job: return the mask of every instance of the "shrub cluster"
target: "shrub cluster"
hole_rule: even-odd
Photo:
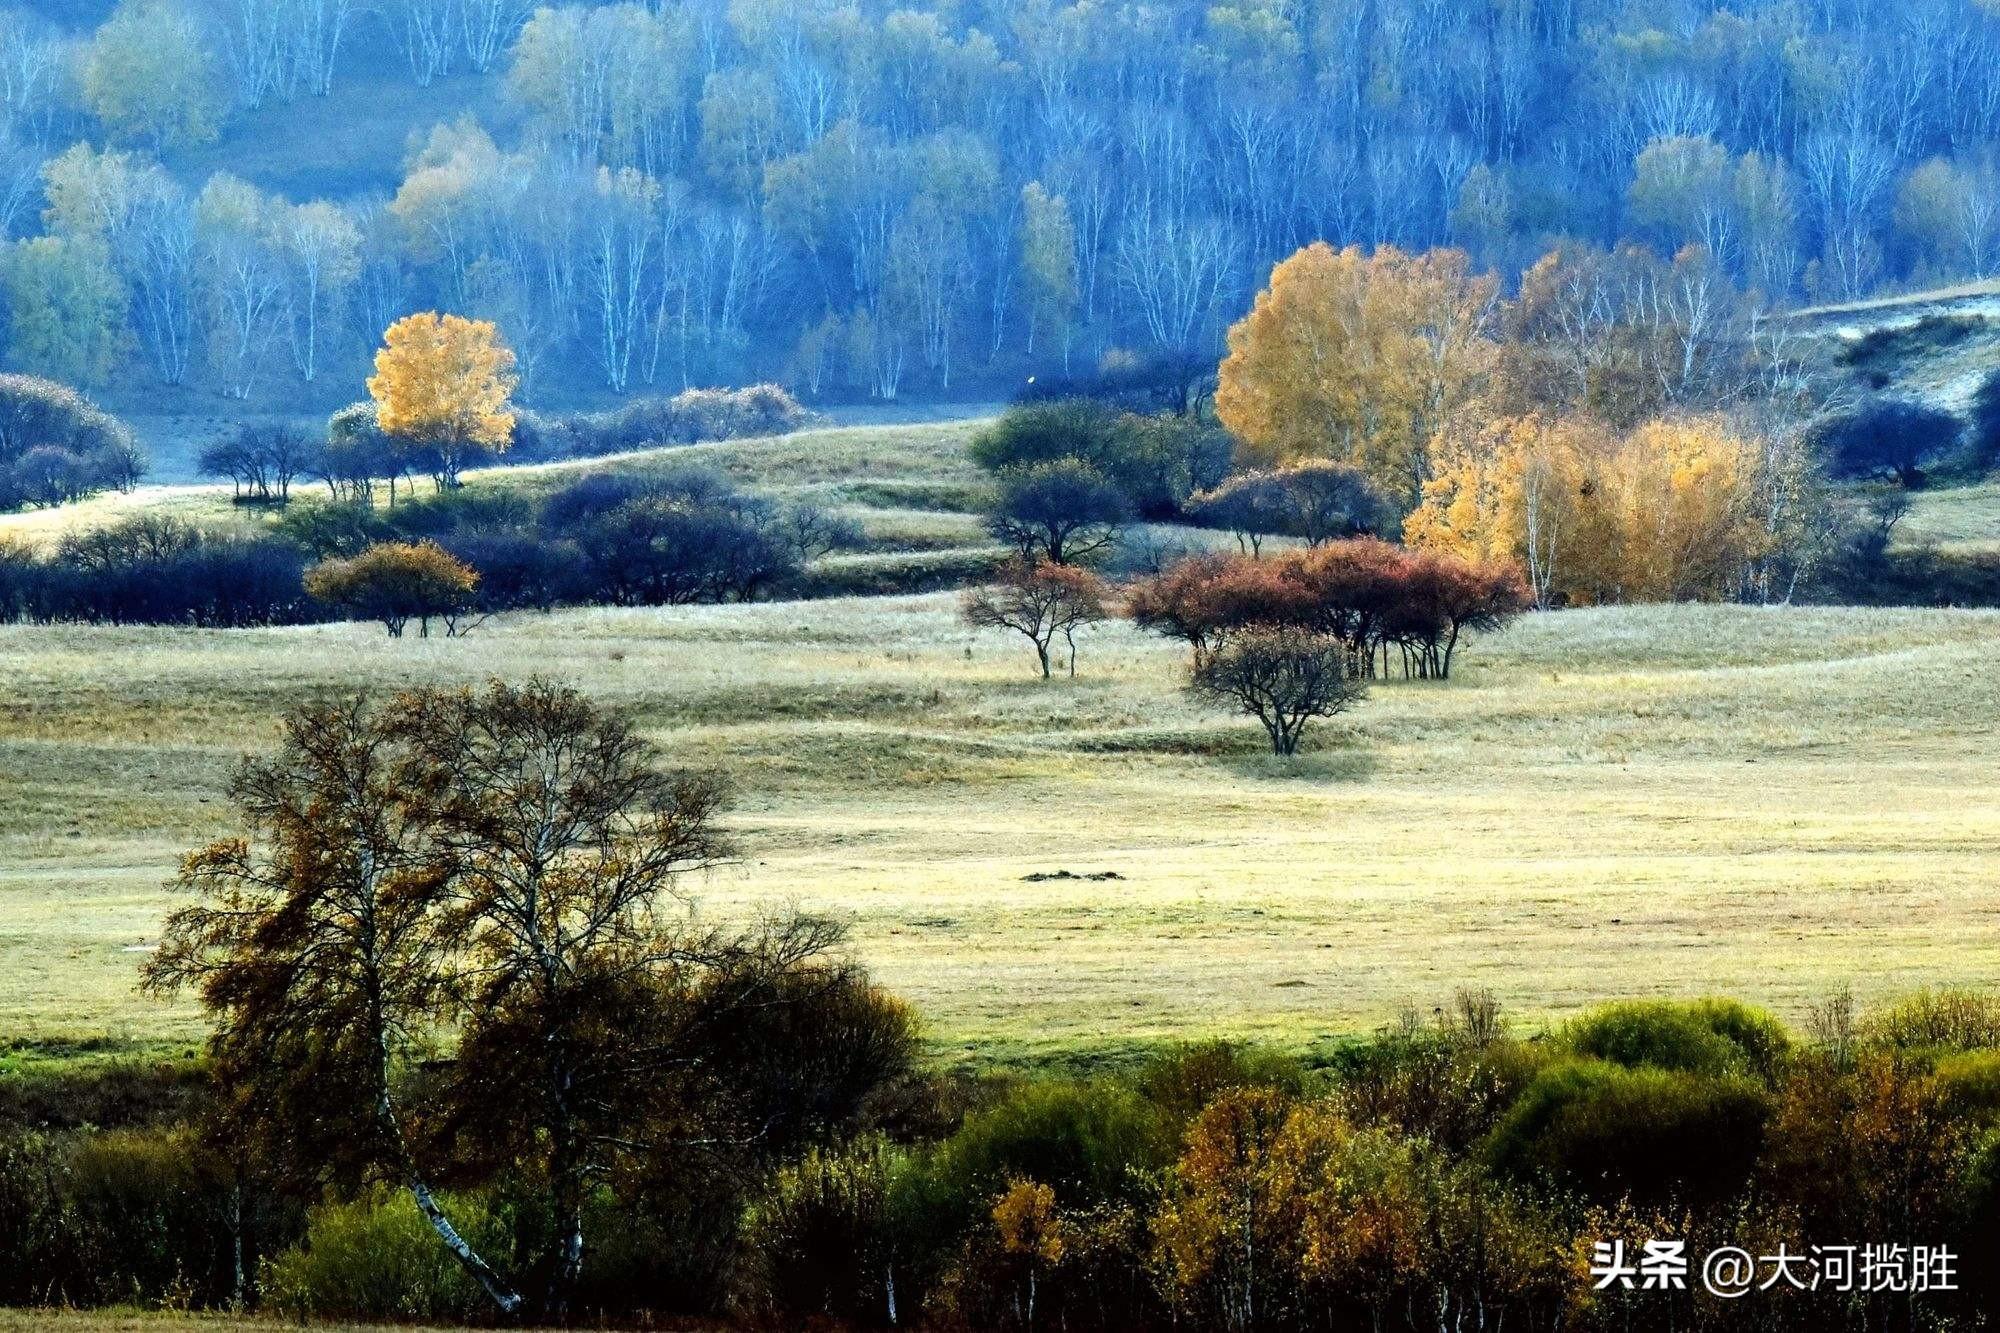
[[[1293,755],[1309,722],[1342,713],[1364,695],[1365,681],[1391,673],[1392,651],[1400,655],[1403,678],[1448,679],[1461,637],[1469,630],[1496,630],[1531,605],[1530,592],[1515,571],[1500,565],[1475,565],[1439,552],[1408,550],[1370,537],[1284,551],[1270,559],[1220,553],[1191,557],[1126,589],[1125,612],[1140,627],[1186,641],[1193,652],[1188,685],[1195,695],[1258,718],[1277,756]]]
[[[1993,1237],[1996,1053],[1900,1044],[1912,1018],[1891,1011],[1849,1047],[1800,1045],[1766,1015],[1729,1002],[1619,1004],[1528,1042],[1507,1037],[1490,1003],[1470,996],[1450,1016],[1340,1049],[1318,1070],[1215,1046],[1165,1056],[1136,1078],[1025,1087],[969,1118],[951,1138],[898,1150],[868,1144],[774,1181],[749,1230],[752,1292],[768,1311],[886,1323],[892,1299],[932,1321],[956,1327],[1194,1328],[1633,1328],[1948,1327],[1993,1299],[1990,1276],[1972,1276],[1964,1260]],[[1729,1243],[1762,1255],[1856,1234],[1956,1249],[1962,1292],[1925,1297],[1784,1290],[1734,1305],[1697,1295],[1595,1290],[1586,1269],[1594,1242],[1684,1238],[1692,1255]],[[1991,1002],[1926,996],[1918,1007],[1957,1039],[1983,1036]]]
[[[1258,555],[1264,538],[1281,535],[1317,544],[1336,539],[1380,534],[1393,519],[1393,507],[1359,468],[1324,460],[1312,460],[1273,470],[1244,472],[1190,498],[1185,510],[1191,521],[1232,532],[1242,550]]]
[[[127,426],[72,389],[52,381],[26,375],[0,374],[0,512],[33,506],[52,507],[110,489],[130,489],[147,468],[146,457]]]
[[[1142,415],[1094,398],[1066,398],[1017,404],[972,440],[969,452],[976,463],[996,477],[996,493],[989,507],[989,522],[996,534],[1031,560],[1036,554],[1061,564],[1102,548],[1128,518],[1169,519],[1179,516],[1192,495],[1220,484],[1230,471],[1234,442],[1215,424],[1195,416]]]
[[[1328,638],[1345,651],[1350,677],[1365,678],[1389,674],[1396,656],[1406,677],[1448,679],[1458,643],[1465,631],[1496,628],[1528,608],[1528,594],[1516,573],[1503,567],[1474,565],[1447,555],[1406,549],[1375,539],[1360,538],[1282,552],[1270,558],[1214,554],[1191,557],[1132,587],[1127,596],[1127,613],[1140,627],[1187,641],[1199,660],[1224,650],[1232,639],[1253,631],[1299,631]]]
[[[0,544],[0,621],[182,625],[211,628],[237,628],[297,623],[316,618],[317,612],[302,586],[306,556],[296,545],[281,538],[218,536],[166,515],[141,515],[108,527],[67,534],[52,551],[42,552],[24,544]]]
[[[1907,489],[1919,487],[1937,470],[1982,477],[2000,465],[2000,369],[1987,372],[1974,390],[1962,414],[1887,389],[1889,376],[1864,375],[1876,392],[1856,404],[1824,416],[1810,426],[1808,437],[1831,475],[1852,479],[1889,481]],[[1849,360],[1865,360],[1865,348],[1875,339],[1908,337],[1942,321],[1934,316],[1911,328],[1878,330],[1864,339]]]
[[[1194,352],[1156,352],[1146,356],[1121,348],[1111,348],[1089,370],[1075,373],[1037,376],[1019,396],[1022,403],[1041,403],[1082,398],[1095,399],[1134,413],[1170,413],[1183,417],[1199,411],[1216,390],[1217,368],[1214,357]]]
[[[1764,1013],[1730,1002],[1622,1002],[1562,1026],[1516,1038],[1489,997],[1464,995],[1448,1010],[1302,1060],[1224,1043],[1170,1050],[1130,1073],[1078,1081],[1038,1076],[974,1090],[944,1082],[841,1135],[713,1172],[695,1155],[679,1170],[594,1197],[590,1233],[605,1237],[576,1310],[581,1317],[726,1313],[758,1326],[1134,1329],[1507,1328],[1934,1329],[1972,1325],[2000,1294],[1984,1255],[2000,1238],[2000,1005],[1984,995],[1933,992],[1799,1040]],[[10,1301],[226,1303],[239,1294],[292,1317],[430,1320],[481,1318],[478,1294],[401,1195],[367,1190],[307,1207],[233,1172],[229,1151],[194,1132],[179,1094],[133,1099],[110,1096],[55,1128],[0,1123],[0,1294]],[[1692,1255],[1735,1244],[1759,1255],[1852,1243],[1946,1246],[1960,1255],[1956,1294],[1775,1290],[1732,1304],[1694,1293],[1595,1290],[1587,1269],[1593,1244],[1621,1239],[1635,1255],[1646,1239],[1683,1239]],[[502,1177],[451,1203],[471,1235],[495,1253],[538,1225]]]
[[[1929,469],[1958,453],[1968,425],[1953,413],[1907,397],[1876,396],[1851,409],[1821,419],[1812,426],[1809,437],[1832,476],[1854,479],[1893,481],[1907,489],[1922,485]]]
[[[333,614],[380,620],[397,634],[407,621],[443,620],[450,634],[494,611],[588,604],[652,605],[753,599],[795,578],[805,563],[861,539],[853,523],[812,506],[780,507],[736,488],[715,474],[689,469],[654,477],[589,475],[538,502],[511,491],[449,490],[382,508],[363,501],[292,507],[262,536],[211,533],[174,517],[150,514],[67,535],[51,550],[0,542],[0,621],[178,625],[230,628],[311,622]]]
[[[642,448],[787,434],[825,424],[824,419],[802,406],[787,389],[766,382],[738,389],[707,388],[689,389],[670,397],[640,397],[612,411],[555,419],[543,418],[537,423],[547,438],[541,450],[553,448],[570,457],[593,456]]]
[[[427,543],[475,576],[463,596],[432,599],[434,617],[468,609],[483,612],[580,604],[655,605],[754,599],[793,579],[806,562],[860,540],[853,523],[813,506],[781,506],[744,492],[714,472],[685,468],[654,476],[606,473],[589,474],[536,502],[513,492],[474,489],[443,492],[388,509],[345,504],[287,513],[278,529],[322,561],[351,561],[381,543]],[[354,614],[380,617],[350,598]]]

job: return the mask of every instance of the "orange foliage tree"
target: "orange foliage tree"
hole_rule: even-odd
[[[1586,420],[1525,417],[1495,421],[1450,434],[1437,451],[1435,473],[1404,527],[1410,545],[1467,559],[1510,563],[1526,574],[1538,604],[1718,599],[1741,593],[1776,544],[1805,539],[1808,528],[1785,516],[1794,511],[1802,481],[1775,466],[1788,456],[1714,415],[1654,420],[1621,437]]]
[[[1186,641],[1194,651],[1196,670],[1244,633],[1296,630],[1326,638],[1342,646],[1350,677],[1386,675],[1393,652],[1400,652],[1405,677],[1447,679],[1464,631],[1498,629],[1527,607],[1530,598],[1517,573],[1505,564],[1469,561],[1441,552],[1415,552],[1374,539],[1353,539],[1259,559],[1238,555],[1206,555],[1185,561],[1128,589],[1124,611],[1139,627]]]
[[[514,353],[504,344],[494,323],[427,311],[402,318],[387,330],[367,387],[377,406],[381,431],[421,452],[443,487],[457,486],[460,472],[472,456],[501,453],[510,445],[516,418],[508,406],[517,382]]]
[[[443,617],[449,638],[459,633],[458,617],[472,606],[479,575],[473,569],[437,545],[429,541],[418,543],[387,542],[375,544],[351,559],[327,560],[305,573],[305,587],[310,596],[357,616],[381,621],[391,637],[400,637],[410,619],[419,620],[421,636],[428,637],[431,618]]]
[[[1217,414],[1252,459],[1270,466],[1323,457],[1358,466],[1386,493],[1412,503],[1428,471],[1428,445],[1441,424],[1472,397],[1494,362],[1497,347],[1488,333],[1498,298],[1493,276],[1472,274],[1465,254],[1446,249],[1413,256],[1385,246],[1366,256],[1355,246],[1339,251],[1317,241],[1277,265],[1249,315],[1230,329],[1216,397]]]

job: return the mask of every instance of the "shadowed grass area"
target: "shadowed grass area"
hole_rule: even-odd
[[[1458,985],[1491,986],[1514,1008],[1548,1016],[1615,995],[1730,993],[1792,1012],[1845,981],[1866,999],[1927,983],[1988,981],[2000,956],[2000,802],[1989,759],[2000,702],[2000,614],[1679,606],[1539,615],[1472,647],[1451,684],[1384,684],[1357,713],[1308,734],[1309,753],[1290,764],[1269,757],[1253,724],[1199,710],[1180,692],[1180,652],[1119,625],[1086,638],[1076,681],[1039,682],[1022,640],[961,629],[943,596],[504,616],[465,640],[393,640],[364,625],[230,633],[79,628],[0,628],[0,1029],[19,1039],[187,1040],[197,1016],[135,996],[132,976],[171,899],[162,887],[180,850],[232,828],[222,789],[239,754],[271,744],[278,712],[297,698],[542,672],[633,711],[676,762],[724,766],[737,778],[739,860],[689,887],[691,912],[725,918],[801,905],[841,913],[880,978],[918,1004],[942,1053],[978,1061],[1093,1060],[1162,1039],[1228,1031],[1301,1046],[1437,1002]],[[1117,879],[1028,879],[1062,870]]]

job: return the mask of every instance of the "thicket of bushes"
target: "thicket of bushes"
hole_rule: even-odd
[[[113,488],[129,489],[146,470],[146,456],[127,426],[66,385],[32,376],[0,373],[0,512],[34,506],[51,507]]]
[[[719,1314],[786,1327],[824,1318],[858,1327],[1420,1329],[1483,1326],[1531,1329],[1971,1327],[2000,1300],[2000,1276],[1978,1258],[2000,1242],[2000,1002],[1976,993],[1929,993],[1863,1019],[1836,999],[1797,1037],[1758,1011],[1724,1001],[1613,1004],[1552,1030],[1513,1036],[1484,997],[1306,1059],[1222,1043],[1171,1050],[1120,1076],[931,1083],[927,1101],[905,1099],[858,1134],[751,1173],[710,1169],[696,1149],[681,1168],[593,1200],[594,1251],[579,1315]],[[0,1296],[11,1302],[223,1304],[239,1296],[294,1317],[431,1320],[484,1318],[479,1296],[401,1195],[366,1190],[347,1200],[290,1199],[236,1173],[233,1154],[201,1137],[198,1069],[176,1065],[17,1076],[0,1111]],[[1759,1254],[1837,1244],[1943,1244],[1959,1253],[1958,1292],[1845,1294],[1777,1288],[1733,1304],[1695,1293],[1594,1291],[1587,1270],[1596,1240],[1686,1239],[1691,1254],[1733,1243]],[[502,1182],[452,1204],[489,1253],[532,1248],[534,1219]]]
[[[1079,473],[1081,491],[1094,486],[1114,497],[1114,504],[1099,507],[1111,522],[1129,515],[1156,520],[1177,519],[1192,495],[1219,485],[1232,469],[1236,442],[1215,422],[1193,415],[1149,415],[1124,410],[1110,401],[1089,397],[1024,402],[1010,409],[973,439],[968,450],[974,462],[997,477],[1003,492],[1037,470],[1067,465]],[[1003,500],[996,515],[1005,518],[1010,512]]]
[[[289,509],[266,537],[217,536],[171,516],[148,515],[70,535],[45,553],[22,543],[0,544],[0,620],[235,627],[299,623],[344,613],[380,619],[366,592],[324,600],[309,595],[307,574],[314,565],[357,558],[374,546],[432,542],[477,575],[466,602],[401,609],[405,618],[575,604],[655,605],[754,598],[795,580],[805,562],[860,540],[852,523],[810,506],[780,506],[742,491],[715,474],[689,469],[652,477],[594,473],[538,501],[512,491],[455,490],[380,507],[361,502]]]
[[[664,445],[677,445],[786,434],[827,424],[822,416],[803,407],[787,389],[767,383],[736,389],[707,388],[686,390],[671,397],[642,397],[607,412],[531,418],[529,429],[541,433],[529,452],[542,457],[584,457]]]
[[[229,628],[299,623],[325,614],[304,592],[303,575],[308,558],[299,547],[283,538],[218,536],[167,515],[141,515],[112,526],[67,534],[46,554],[24,543],[0,541],[0,621],[166,624]]]

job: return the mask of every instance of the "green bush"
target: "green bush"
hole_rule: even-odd
[[[1939,1060],[1935,1073],[1941,1102],[1953,1119],[1963,1119],[1990,1126],[2000,1121],[2000,1049],[1952,1053]]]
[[[1608,1204],[1629,1196],[1641,1203],[1715,1204],[1736,1194],[1748,1180],[1761,1150],[1771,1106],[1758,1084],[1740,1077],[1717,1078],[1658,1068],[1626,1068],[1600,1060],[1578,1060],[1550,1066],[1530,1083],[1489,1137],[1485,1155],[1494,1169],[1523,1181],[1546,1182]]]
[[[1171,518],[1194,493],[1217,486],[1228,474],[1235,450],[1233,440],[1215,424],[1191,417],[1147,416],[1123,412],[1093,399],[1073,398],[1016,405],[973,438],[967,449],[974,462],[991,473],[1003,474],[1073,459],[1091,465],[1121,493],[1132,508],[1147,518]]]
[[[1243,1043],[1218,1040],[1177,1046],[1153,1058],[1138,1075],[1137,1086],[1142,1096],[1157,1109],[1176,1138],[1216,1097],[1226,1092],[1249,1087],[1269,1087],[1295,1094],[1302,1092],[1306,1077],[1303,1066],[1294,1058]]]
[[[1781,1024],[1770,1015],[1732,1000],[1705,999],[1692,1002],[1634,1001],[1611,1004],[1595,1010],[1572,1023],[1566,1032],[1568,1046],[1577,1053],[1630,1068],[1648,1067],[1704,1075],[1753,1075],[1770,1082],[1780,1071],[1791,1044]]]
[[[992,473],[1071,457],[1092,463],[1108,473],[1115,472],[1119,454],[1116,438],[1121,413],[1104,403],[1080,398],[1013,406],[972,438],[967,454],[982,468]]]
[[[407,1194],[384,1192],[351,1202],[323,1206],[312,1211],[303,1240],[267,1262],[260,1277],[268,1305],[292,1318],[457,1321],[488,1312],[485,1296],[447,1250]],[[495,1218],[481,1203],[458,1197],[445,1205],[455,1224],[477,1251],[498,1253],[504,1241]]]
[[[207,1305],[225,1303],[238,1295],[234,1259],[239,1249],[251,1264],[287,1222],[277,1211],[237,1195],[229,1169],[184,1126],[52,1133],[28,1132],[0,1139],[0,1303],[152,1304]]]
[[[746,1218],[744,1237],[746,1260],[740,1280],[742,1302],[752,1310],[794,1318],[825,1318],[856,1326],[879,1326],[892,1321],[892,1270],[897,1257],[887,1208],[891,1160],[882,1145],[870,1143],[842,1151],[813,1151],[798,1163],[779,1170]]]
[[[534,498],[517,489],[485,486],[446,490],[406,500],[383,512],[383,519],[394,532],[405,537],[436,537],[454,533],[515,531],[531,527],[537,516],[538,505]]]
[[[889,1206],[911,1249],[937,1256],[988,1214],[995,1198],[1015,1179],[1030,1179],[1051,1186],[1061,1207],[1073,1209],[1132,1199],[1142,1192],[1146,1176],[1170,1163],[1175,1147],[1159,1112],[1127,1085],[1107,1080],[1088,1082],[1039,1082],[1022,1085],[995,1105],[969,1116],[954,1135],[918,1154],[892,1181]]]
[[[0,1141],[0,1301],[9,1304],[53,1304],[87,1299],[87,1293],[69,1291],[73,1270],[69,1260],[75,1223],[67,1188],[69,1155],[62,1137],[36,1132],[12,1135]]]
[[[1973,1149],[1958,1199],[1958,1249],[1964,1254],[1985,1256],[2000,1252],[2000,1128],[1989,1132]],[[1986,1261],[1964,1265],[1963,1284],[1972,1308],[1989,1314],[2000,1307],[2000,1266]]]
[[[1547,1043],[1525,1043],[1501,1038],[1476,1046],[1460,1034],[1442,1029],[1385,1035],[1369,1041],[1345,1044],[1333,1052],[1329,1067],[1350,1116],[1359,1124],[1389,1128],[1455,1152],[1469,1151],[1487,1136],[1526,1086],[1555,1056]]]
[[[71,1240],[79,1249],[80,1268],[96,1282],[101,1300],[140,1302],[174,1299],[205,1302],[226,1300],[233,1294],[230,1268],[232,1201],[225,1165],[213,1159],[185,1128],[176,1130],[117,1130],[80,1137],[70,1163],[73,1228]]]
[[[2000,1000],[1981,992],[1961,989],[1926,990],[1907,997],[1874,1016],[1866,1027],[1871,1038],[1891,1048],[1906,1051],[1968,1051],[2000,1047]]]

